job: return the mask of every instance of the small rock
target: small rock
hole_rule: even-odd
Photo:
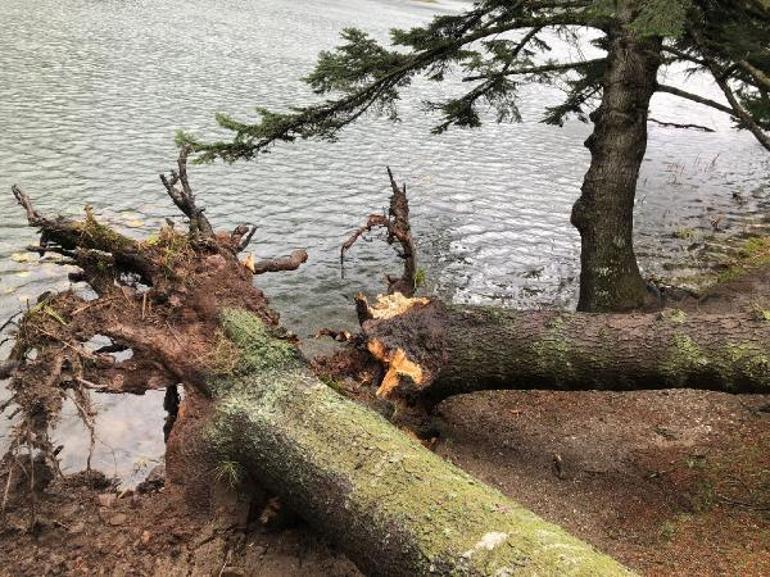
[[[220,573],[220,577],[245,577],[245,573],[242,569],[235,567],[225,567]]]
[[[127,515],[123,513],[117,513],[111,516],[107,519],[107,523],[112,526],[118,526],[122,525],[126,523],[128,519]]]
[[[109,508],[113,507],[117,499],[116,494],[112,493],[105,493],[103,494],[99,494],[97,498],[98,502],[101,507]]]
[[[82,533],[85,529],[85,523],[81,521],[71,526],[70,525],[69,532],[71,534],[78,534]]]
[[[142,544],[147,545],[150,541],[152,536],[150,532],[146,530],[142,532],[141,539]]]
[[[143,481],[137,486],[136,491],[143,494],[158,491],[164,486],[165,480],[165,465],[162,463],[152,469],[145,480]]]

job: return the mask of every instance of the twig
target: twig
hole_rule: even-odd
[[[764,506],[733,499],[731,499],[719,493],[715,493],[715,496],[720,500],[727,504],[735,506],[739,506],[748,509],[756,511],[770,511],[770,506]]]
[[[106,388],[106,387],[102,385],[98,385],[81,377],[75,377],[76,381],[83,386],[89,389],[98,390],[102,390]]]
[[[651,117],[648,117],[648,121],[655,123],[661,126],[668,127],[678,128],[683,129],[693,129],[703,131],[703,132],[714,133],[715,131],[714,129],[704,126],[696,124],[682,124],[673,122],[669,122],[661,121]]]
[[[95,449],[96,436],[95,433],[95,426],[92,413],[79,403],[76,397],[76,393],[72,392],[71,399],[81,417],[81,419],[89,431],[90,443],[86,464],[86,469],[87,473],[91,473],[91,462]],[[86,402],[88,402],[87,394],[81,390],[77,390]]]
[[[8,474],[4,491],[2,502],[0,506],[0,515],[5,513],[11,485],[16,458],[16,449],[17,443],[15,443],[13,447],[8,451],[9,461]]]
[[[29,480],[30,494],[32,506],[30,510],[31,518],[30,528],[34,528],[36,521],[36,509],[37,501],[35,491],[35,473],[34,454],[31,433],[31,428],[28,420],[26,424],[27,441],[30,463],[30,472],[28,476]]]
[[[15,318],[23,313],[23,311],[17,311],[17,312],[10,316],[0,327],[0,332],[4,331],[7,327],[13,324],[18,326],[16,322],[15,323]]]

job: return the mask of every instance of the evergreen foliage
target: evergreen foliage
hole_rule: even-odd
[[[423,103],[426,109],[440,115],[433,132],[440,133],[452,127],[477,127],[482,123],[480,108],[493,108],[498,122],[521,120],[517,105],[518,87],[523,81],[556,84],[566,91],[563,103],[545,110],[543,121],[560,126],[569,115],[586,121],[601,99],[606,58],[561,62],[549,57],[548,38],[557,37],[578,46],[581,27],[600,31],[596,44],[607,51],[611,37],[652,38],[660,41],[660,55],[663,67],[685,62],[691,69],[710,72],[730,103],[728,110],[740,128],[749,129],[766,148],[770,148],[770,96],[770,0],[478,0],[470,9],[458,14],[437,16],[425,26],[391,32],[391,46],[385,47],[360,29],[344,29],[340,47],[321,53],[314,70],[304,79],[316,94],[325,97],[318,103],[277,112],[258,107],[259,120],[250,124],[221,113],[216,118],[221,126],[233,132],[232,140],[207,143],[183,132],[178,135],[179,142],[192,145],[200,161],[250,159],[261,152],[267,152],[275,142],[309,138],[335,139],[339,131],[365,113],[374,112],[398,120],[399,93],[419,77],[441,82],[451,73],[461,75],[470,88],[460,96]],[[676,95],[710,105],[715,103],[678,89]],[[664,85],[657,89],[668,92]]]

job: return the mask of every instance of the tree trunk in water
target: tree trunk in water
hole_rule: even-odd
[[[592,156],[591,165],[584,179],[581,198],[574,204],[571,221],[581,234],[581,271],[578,310],[597,312],[619,312],[643,307],[650,299],[639,270],[633,248],[633,210],[638,174],[647,146],[647,122],[649,103],[655,89],[657,71],[660,64],[660,41],[656,39],[638,39],[625,29],[610,32],[607,65],[603,85],[602,105],[591,115],[595,130],[585,143]]]
[[[716,314],[688,314],[679,310],[642,314],[596,314],[549,311],[515,311],[496,308],[445,305],[424,299],[388,318],[377,318],[378,306],[372,307],[373,319],[363,322],[363,334],[368,350],[388,369],[377,393],[382,397],[425,401],[432,404],[452,395],[487,389],[607,390],[622,391],[671,388],[705,389],[735,393],[770,393],[770,323],[759,315],[748,313]]]

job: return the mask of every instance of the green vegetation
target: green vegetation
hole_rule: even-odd
[[[739,252],[739,256],[731,261],[724,270],[719,273],[718,282],[726,282],[734,280],[755,269],[760,266],[770,265],[770,236],[761,236],[759,237],[753,237],[745,241]]]

